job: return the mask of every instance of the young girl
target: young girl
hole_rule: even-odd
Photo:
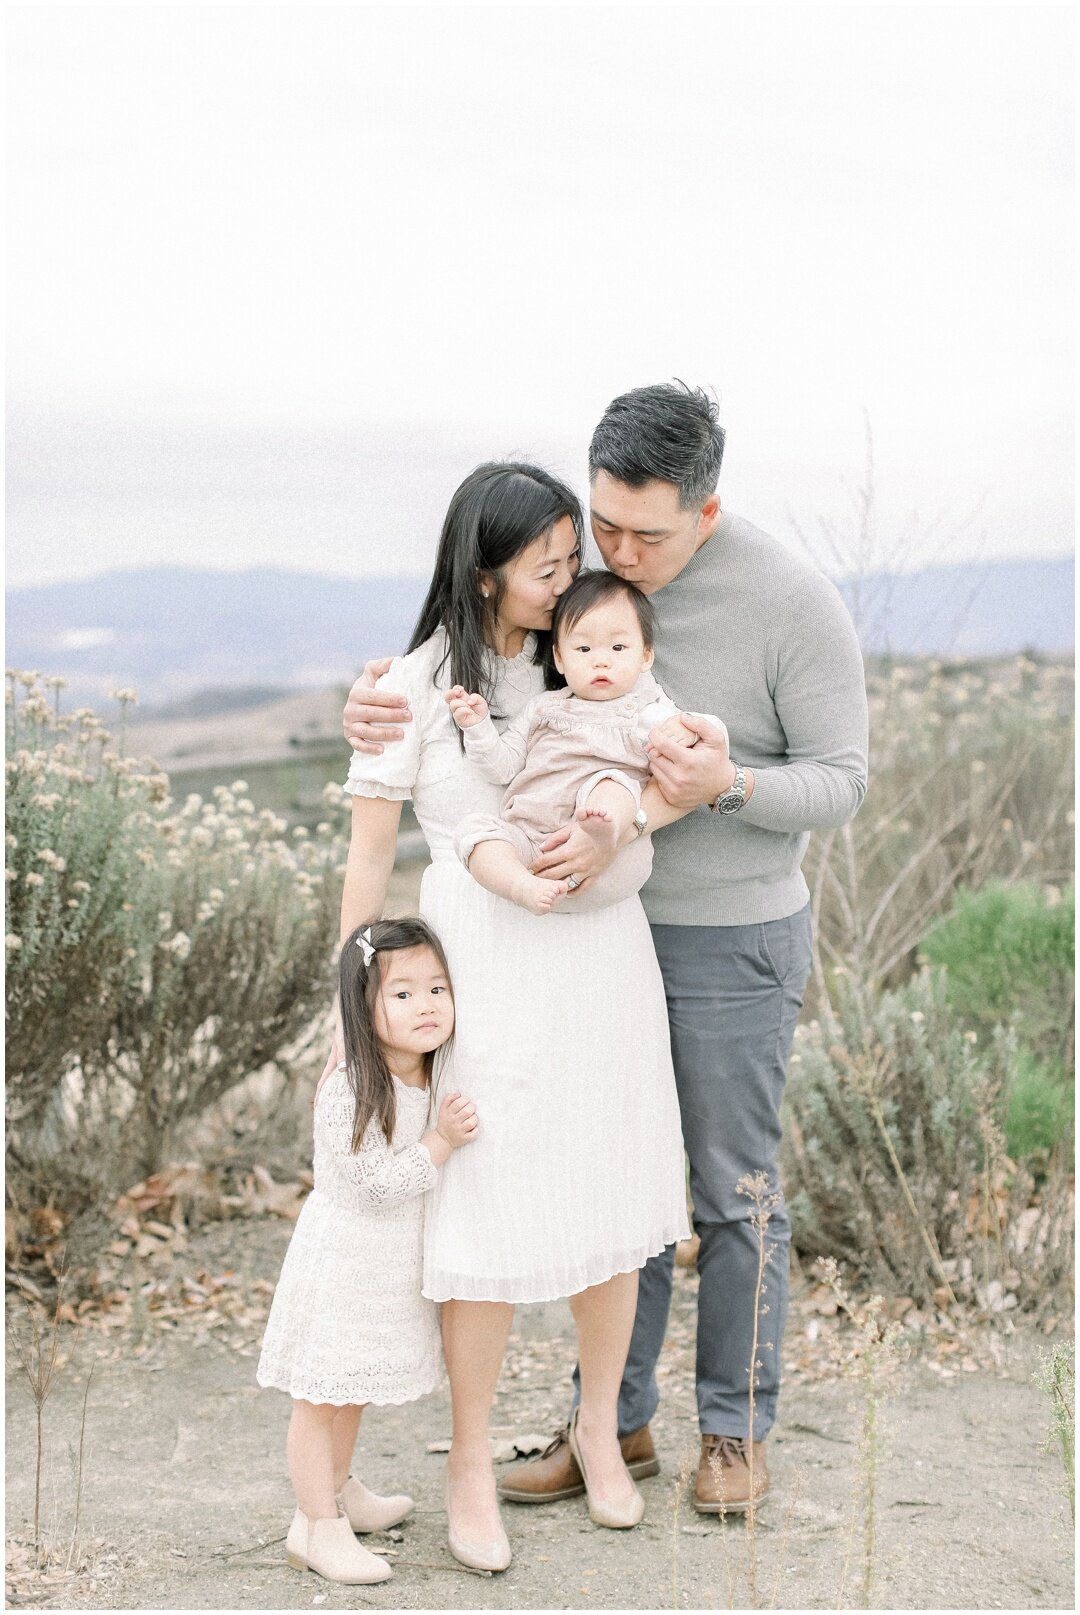
[[[557,601],[552,620],[553,661],[569,687],[537,695],[500,736],[483,698],[456,685],[445,694],[455,721],[463,733],[466,753],[488,780],[508,786],[499,817],[473,815],[459,825],[454,847],[476,880],[488,890],[538,914],[550,913],[575,884],[536,877],[528,868],[546,838],[575,815],[591,834],[619,841],[633,823],[637,838],[592,890],[573,902],[574,910],[605,906],[639,890],[651,869],[652,847],[639,801],[649,775],[648,736],[655,727],[681,745],[692,746],[697,738],[651,675],[656,614],[648,599],[635,585],[608,571],[581,573]]]
[[[364,1405],[399,1404],[425,1395],[443,1380],[443,1366],[436,1305],[421,1296],[424,1197],[453,1151],[477,1138],[476,1108],[458,1092],[441,1100],[436,1126],[429,1126],[430,1088],[436,1053],[453,1035],[454,1008],[446,959],[436,935],[418,918],[376,922],[353,932],[341,950],[340,999],[345,1058],[317,1093],[314,1128],[314,1188],[303,1207],[283,1265],[266,1329],[257,1374],[259,1384],[285,1390],[294,1398],[287,1444],[288,1470],[298,1506],[285,1545],[289,1564],[347,1584],[379,1582],[391,1576],[391,1566],[358,1543],[353,1533],[388,1529],[412,1511],[411,1497],[377,1497],[348,1472]]]

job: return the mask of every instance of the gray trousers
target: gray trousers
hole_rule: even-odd
[[[766,1172],[772,1192],[780,1192],[777,1162],[781,1133],[779,1114],[791,1044],[811,964],[810,905],[789,918],[752,925],[720,927],[654,925],[652,931],[667,998],[673,1059],[690,1173],[695,1229],[700,1237],[696,1384],[701,1433],[745,1437],[758,1253],[749,1200],[735,1189],[743,1175]],[[652,1418],[659,1401],[655,1370],[666,1330],[672,1288],[674,1247],[669,1247],[640,1270],[637,1312],[618,1405],[620,1435],[636,1430]],[[775,1421],[781,1369],[781,1346],[787,1306],[790,1227],[782,1196],[768,1220],[767,1244],[773,1247],[760,1314],[753,1439],[763,1439]]]

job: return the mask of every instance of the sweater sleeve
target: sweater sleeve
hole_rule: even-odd
[[[786,738],[787,763],[755,770],[754,792],[739,814],[745,823],[773,831],[796,833],[842,826],[854,818],[866,791],[868,763],[868,714],[862,658],[854,626],[836,587],[822,575],[787,598],[774,626],[773,664],[775,668],[774,705]]]

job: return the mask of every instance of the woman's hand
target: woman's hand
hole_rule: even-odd
[[[483,722],[489,716],[489,706],[481,695],[467,692],[462,685],[456,685],[445,693],[445,699],[450,707],[451,712],[457,726],[464,730]]]
[[[344,736],[352,749],[363,754],[380,755],[384,744],[403,739],[404,732],[400,725],[413,720],[406,696],[401,693],[375,689],[376,680],[390,670],[393,657],[366,662],[363,673],[350,689],[343,716]]]
[[[474,1104],[462,1094],[454,1093],[446,1096],[440,1106],[436,1131],[453,1150],[474,1141],[478,1134],[478,1120]]]
[[[341,1029],[337,1026],[333,1039],[330,1052],[318,1081],[313,1098],[313,1106],[317,1103],[319,1095],[325,1083],[340,1064],[344,1066],[344,1050]]]

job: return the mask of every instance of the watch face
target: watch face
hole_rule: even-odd
[[[721,797],[717,800],[716,807],[717,812],[721,814],[731,814],[740,810],[744,802],[743,795],[736,793],[730,793]]]

